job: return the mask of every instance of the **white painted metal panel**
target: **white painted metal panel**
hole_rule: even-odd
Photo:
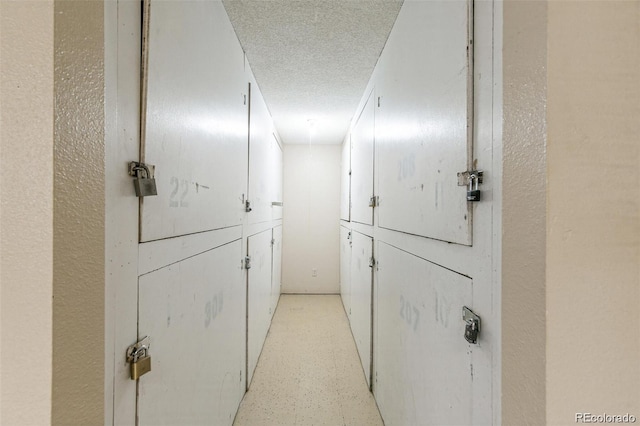
[[[346,313],[350,319],[351,315],[351,284],[350,280],[351,274],[351,255],[352,251],[351,242],[351,231],[347,228],[341,225],[340,230],[340,290],[342,302]]]
[[[247,383],[250,384],[267,334],[270,326],[271,316],[271,308],[272,254],[271,248],[272,230],[270,229],[248,238],[248,253],[251,258],[251,267],[248,271],[248,302],[247,309],[248,327],[247,334],[248,360]]]
[[[351,175],[351,147],[350,136],[348,135],[342,145],[341,168],[341,193],[340,214],[340,218],[343,220],[350,221],[350,201],[351,193],[350,195]]]
[[[466,196],[466,188],[458,186],[457,173],[467,170],[470,165],[472,115],[470,111],[471,94],[469,55],[469,4],[465,1],[405,1],[379,63],[379,79],[375,90],[380,99],[380,107],[376,109],[376,149],[378,164],[379,226],[459,244],[471,245],[471,219]]]
[[[138,266],[138,274],[142,275],[170,264],[176,263],[187,258],[201,253],[208,250],[212,247],[217,247],[238,239],[242,237],[242,226],[236,226],[228,228],[161,240],[138,244],[139,261]]]
[[[272,231],[273,244],[272,249],[273,255],[271,293],[271,318],[275,312],[281,292],[282,274],[282,225],[274,227]]]
[[[283,160],[283,149],[282,144],[274,130],[271,146],[271,157],[272,155],[271,166],[269,171],[270,179],[273,183],[271,190],[272,192],[271,198],[272,216],[272,220],[282,219],[283,215],[283,169],[284,165]]]
[[[375,110],[374,106],[373,91],[362,110],[359,117],[356,121],[351,134],[351,144],[352,148],[351,159],[351,220],[356,222],[373,225],[373,208],[369,206],[370,199],[374,194],[374,188],[373,184],[374,174],[374,116]]]
[[[240,224],[243,216],[242,194],[247,190],[247,108],[244,103],[247,85],[244,69],[244,55],[221,2],[180,1],[172,2],[152,0],[150,10],[150,24],[145,139],[142,156],[144,162],[154,165],[158,195],[144,198],[142,205],[141,241],[148,241]]]
[[[352,331],[368,385],[371,385],[372,337],[372,300],[373,268],[370,263],[373,253],[373,239],[357,232],[352,232],[351,294],[350,301],[350,308],[351,312],[350,321]]]
[[[139,277],[139,308],[138,337],[150,336],[150,352],[153,370],[139,380],[138,413],[140,425],[212,424],[231,425],[244,392],[242,373],[245,354],[244,330],[245,326],[245,289],[241,264],[241,239]]]
[[[384,243],[380,242],[378,246],[378,278],[375,301],[376,322],[377,328],[375,340],[376,374],[375,392],[377,402],[386,425],[472,425],[473,414],[472,410],[473,348],[464,338],[464,323],[461,316],[462,306],[472,307],[472,280]]]
[[[252,210],[249,214],[249,223],[253,224],[272,220],[272,201],[282,201],[281,195],[279,200],[272,199],[278,194],[277,185],[280,183],[277,178],[277,174],[273,172],[277,166],[279,147],[274,136],[275,130],[271,116],[258,85],[255,81],[251,83],[250,98],[249,165],[249,198]]]

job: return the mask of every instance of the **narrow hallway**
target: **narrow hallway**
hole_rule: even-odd
[[[254,375],[251,385],[242,402],[234,423],[235,426],[268,425],[383,425],[374,398],[368,389],[347,319],[339,295],[282,295]]]

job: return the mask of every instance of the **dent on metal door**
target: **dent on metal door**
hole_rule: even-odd
[[[472,346],[464,339],[464,325],[461,314],[463,306],[472,306],[472,280],[468,278],[384,243],[379,242],[377,257],[378,262],[376,295],[375,378],[374,388],[377,402],[386,425],[466,425],[472,423],[472,385],[473,361]]]
[[[149,336],[152,371],[139,379],[138,406],[139,425],[207,424],[230,425],[244,393],[244,381],[242,375],[245,351],[244,333],[245,327],[244,307],[245,297],[244,275],[239,261],[242,248],[239,240],[141,276],[139,282],[138,333],[140,337]]]
[[[444,1],[405,2],[379,61],[379,80],[375,89],[380,105],[376,108],[376,149],[379,186],[376,191],[380,198],[379,223],[382,227],[445,241],[467,245],[471,245],[471,211],[466,200],[466,187],[458,185],[457,173],[468,170],[472,165],[470,154],[472,150],[472,46],[470,42],[471,28],[471,1]]]
[[[154,165],[158,195],[143,198],[141,214],[141,242],[149,241],[240,224],[244,213],[242,197],[247,187],[247,109],[243,95],[248,91],[244,69],[244,55],[221,2],[177,2],[152,0],[146,14],[149,18],[148,57],[145,120],[142,159],[145,163]]]

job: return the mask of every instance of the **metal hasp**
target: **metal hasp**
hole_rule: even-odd
[[[130,366],[130,376],[132,380],[138,380],[143,375],[151,371],[151,358],[149,354],[150,342],[150,338],[147,336],[141,340],[127,348],[126,355],[126,359]]]
[[[134,188],[137,197],[153,196],[157,195],[157,191],[156,182],[154,176],[155,166],[149,165],[143,163],[131,161],[128,166],[128,171],[129,175],[134,177]]]
[[[481,321],[480,317],[473,312],[468,307],[464,306],[462,309],[462,316],[465,323],[465,331],[464,336],[467,341],[472,344],[476,344],[477,342],[478,335],[480,331]]]
[[[245,210],[246,212],[250,212],[252,211],[251,204],[249,200],[246,200],[245,205]]]
[[[250,256],[246,256],[244,260],[244,265],[247,270],[251,268],[251,258]]]
[[[372,268],[376,265],[376,261],[374,257],[372,255],[369,260],[369,267]]]
[[[379,197],[377,196],[371,196],[369,202],[369,207],[377,207],[379,204]]]
[[[278,206],[282,207],[283,206],[283,202],[280,202],[274,201],[270,204],[273,206]]]

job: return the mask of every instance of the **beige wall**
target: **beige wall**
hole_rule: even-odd
[[[0,1],[0,292],[0,425],[48,425],[51,416],[52,370],[52,298],[53,190],[53,1]]]
[[[548,127],[547,172],[548,185],[547,214],[547,420],[549,424],[575,424],[575,412],[622,414],[629,412],[640,418],[640,185],[638,164],[640,160],[640,1],[548,2]]]
[[[545,121],[547,41],[546,33],[547,5],[541,1],[506,1],[504,5],[503,90],[504,111],[503,144],[502,301],[502,422],[507,425],[545,424],[545,361],[546,325],[545,313],[546,167],[545,163],[546,125]]]
[[[640,180],[638,172],[640,161],[640,1],[545,2],[508,1],[504,3],[503,65],[504,81],[504,145],[502,337],[502,419],[504,424],[574,424],[578,412],[640,415]]]
[[[282,289],[283,293],[339,293],[339,234],[341,145],[284,145],[284,190],[283,229],[283,268]],[[312,277],[313,268],[317,269],[317,277]]]
[[[53,378],[52,423],[61,425],[82,424],[100,424],[104,422],[104,347],[105,257],[104,228],[105,222],[104,155],[104,4],[100,1],[79,1],[61,0],[55,2],[55,80],[54,201],[53,350]]]

